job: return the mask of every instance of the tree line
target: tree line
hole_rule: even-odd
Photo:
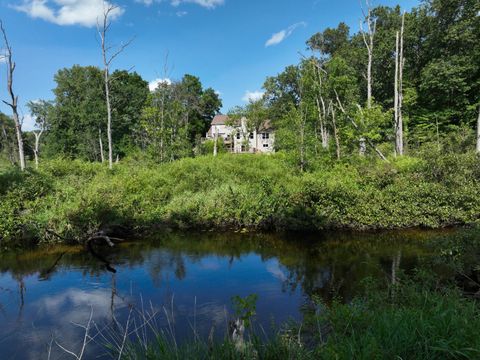
[[[399,6],[393,8],[382,6],[370,8],[368,1],[364,7],[364,17],[359,32],[352,34],[345,22],[315,34],[306,42],[310,55],[303,55],[299,64],[290,66],[276,76],[268,77],[264,85],[265,95],[261,101],[268,110],[277,130],[277,147],[296,153],[300,167],[305,166],[309,158],[317,156],[323,151],[330,152],[338,158],[351,154],[363,155],[370,153],[385,160],[389,154],[403,155],[405,151],[414,150],[427,143],[455,143],[456,149],[462,151],[475,148],[480,152],[480,4],[475,0],[428,0],[409,12],[402,12]]]
[[[253,130],[269,119],[276,130],[276,149],[293,154],[300,168],[305,169],[311,160],[324,155],[339,159],[353,155],[378,157],[385,160],[392,155],[400,156],[428,144],[452,150],[463,151],[475,148],[480,153],[480,3],[476,0],[427,0],[408,12],[402,12],[400,7],[371,6],[367,0],[363,5],[359,32],[353,33],[345,23],[320,31],[309,38],[299,63],[285,68],[281,73],[267,78],[263,86],[265,93],[262,99],[231,111],[232,118],[247,116],[249,128]],[[14,163],[19,163],[22,168],[23,140],[29,154],[37,160],[41,146],[43,156],[64,156],[112,163],[116,159],[140,151],[161,162],[173,160],[202,153],[202,139],[212,119],[222,106],[221,99],[212,88],[205,89],[198,77],[187,75],[175,82],[163,81],[151,93],[146,82],[137,73],[122,70],[110,71],[111,62],[128,46],[129,42],[115,50],[108,46],[107,37],[110,26],[108,8],[98,29],[102,43],[103,69],[91,66],[62,69],[55,76],[54,100],[32,102],[27,104],[39,130],[28,134],[22,133],[16,98],[11,85],[15,68],[9,43],[3,27],[8,72],[7,81],[10,99],[7,103],[12,110],[12,116],[1,115],[1,151]]]

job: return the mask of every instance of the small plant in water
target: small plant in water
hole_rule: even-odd
[[[251,294],[244,298],[237,296],[232,297],[232,302],[234,313],[236,318],[240,319],[244,324],[247,329],[251,327],[252,319],[256,313],[256,305],[258,298],[258,294]]]

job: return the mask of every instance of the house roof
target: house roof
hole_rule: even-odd
[[[228,115],[216,115],[212,121],[210,126],[219,125],[225,125],[228,123],[229,119]],[[273,127],[270,120],[266,120],[262,125],[259,130],[261,131],[263,130],[264,131],[273,130]]]
[[[211,125],[225,125],[229,118],[227,115],[216,115],[213,120],[212,119]]]

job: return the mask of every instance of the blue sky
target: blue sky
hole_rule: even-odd
[[[179,79],[185,73],[199,76],[204,86],[213,88],[220,93],[224,104],[223,112],[244,102],[248,94],[260,92],[266,76],[278,74],[285,66],[299,62],[299,52],[306,53],[305,41],[316,32],[344,21],[356,32],[361,17],[360,0],[118,0],[108,0],[119,6],[111,30],[111,43],[118,44],[135,36],[134,42],[114,63],[114,68],[134,69],[147,81],[164,78],[165,55],[169,54],[169,69],[168,78]],[[41,98],[50,100],[53,96],[51,91],[55,86],[53,76],[59,69],[77,64],[84,65],[101,65],[101,56],[95,29],[96,18],[102,12],[102,0],[0,0],[0,17],[6,26],[17,64],[15,85],[25,117],[25,127],[28,131],[32,126],[24,105],[27,101]],[[400,2],[406,11],[419,4],[419,0],[375,0],[374,5],[383,4],[393,6]],[[0,98],[5,99],[5,67],[0,65]],[[5,105],[0,105],[0,111],[9,112]]]

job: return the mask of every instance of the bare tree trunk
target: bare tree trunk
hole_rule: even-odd
[[[394,120],[395,142],[395,155],[399,154],[399,141],[398,137],[399,133],[398,134],[399,122],[399,96],[398,92],[399,88],[398,86],[399,74],[399,31],[396,34],[396,39],[395,62],[395,69],[394,92]]]
[[[320,131],[322,143],[322,147],[325,149],[329,148],[328,147],[328,132],[325,125],[324,119],[326,118],[326,114],[325,105],[322,97],[321,99],[322,105],[323,107],[320,106],[320,101],[317,97],[316,101],[319,120]]]
[[[106,66],[104,72],[105,89],[106,95],[107,117],[107,134],[108,150],[108,154],[109,168],[112,169],[113,167],[113,153],[111,125],[112,118],[111,113],[110,91],[109,88],[109,69],[107,65]]]
[[[359,155],[363,157],[365,156],[366,152],[366,139],[363,137],[362,136],[359,140]]]
[[[404,59],[404,34],[405,12],[402,17],[402,23],[400,35],[400,46],[398,64],[398,83],[397,81],[398,88],[398,92],[397,94],[398,98],[397,102],[398,106],[397,120],[396,139],[396,151],[401,157],[404,153],[403,130],[403,116],[402,112],[403,104],[403,71],[405,62]]]
[[[341,151],[339,137],[336,125],[335,109],[331,104],[332,120],[333,128],[335,140],[336,147],[336,151],[337,159],[340,160],[341,158]]]
[[[35,158],[35,166],[38,171],[39,163],[39,155],[40,139],[42,135],[44,130],[43,129],[39,132],[34,132],[35,140],[34,154]]]
[[[103,145],[102,134],[101,129],[99,129],[99,143],[100,153],[101,163],[103,163],[105,162],[104,153]]]
[[[367,108],[371,108],[372,104],[372,85],[373,81],[372,76],[373,52],[374,46],[374,39],[376,31],[376,20],[372,20],[370,4],[368,0],[366,1],[367,9],[367,13],[365,14],[367,26],[368,27],[367,32],[364,31],[362,22],[360,22],[360,27],[364,42],[366,46],[368,55],[367,74]]]
[[[480,104],[479,107],[479,112],[477,122],[477,141],[476,150],[480,155]]]
[[[19,116],[18,111],[18,96],[15,95],[13,88],[13,76],[15,69],[16,65],[12,58],[12,49],[8,41],[7,34],[2,22],[0,20],[0,29],[3,35],[6,51],[6,55],[5,55],[7,67],[7,88],[12,102],[2,101],[12,109],[13,117],[17,139],[20,167],[23,172],[25,168],[24,145],[23,142],[21,125]]]
[[[108,150],[109,168],[113,169],[113,155],[112,132],[111,128],[112,122],[112,113],[110,93],[110,76],[109,69],[112,62],[132,41],[133,39],[119,47],[116,52],[111,55],[108,54],[111,49],[111,47],[106,44],[106,37],[111,24],[109,19],[110,15],[117,7],[117,6],[104,3],[103,19],[101,27],[99,23],[97,25],[97,29],[100,36],[102,55],[104,66],[104,80],[107,111],[107,130]]]

